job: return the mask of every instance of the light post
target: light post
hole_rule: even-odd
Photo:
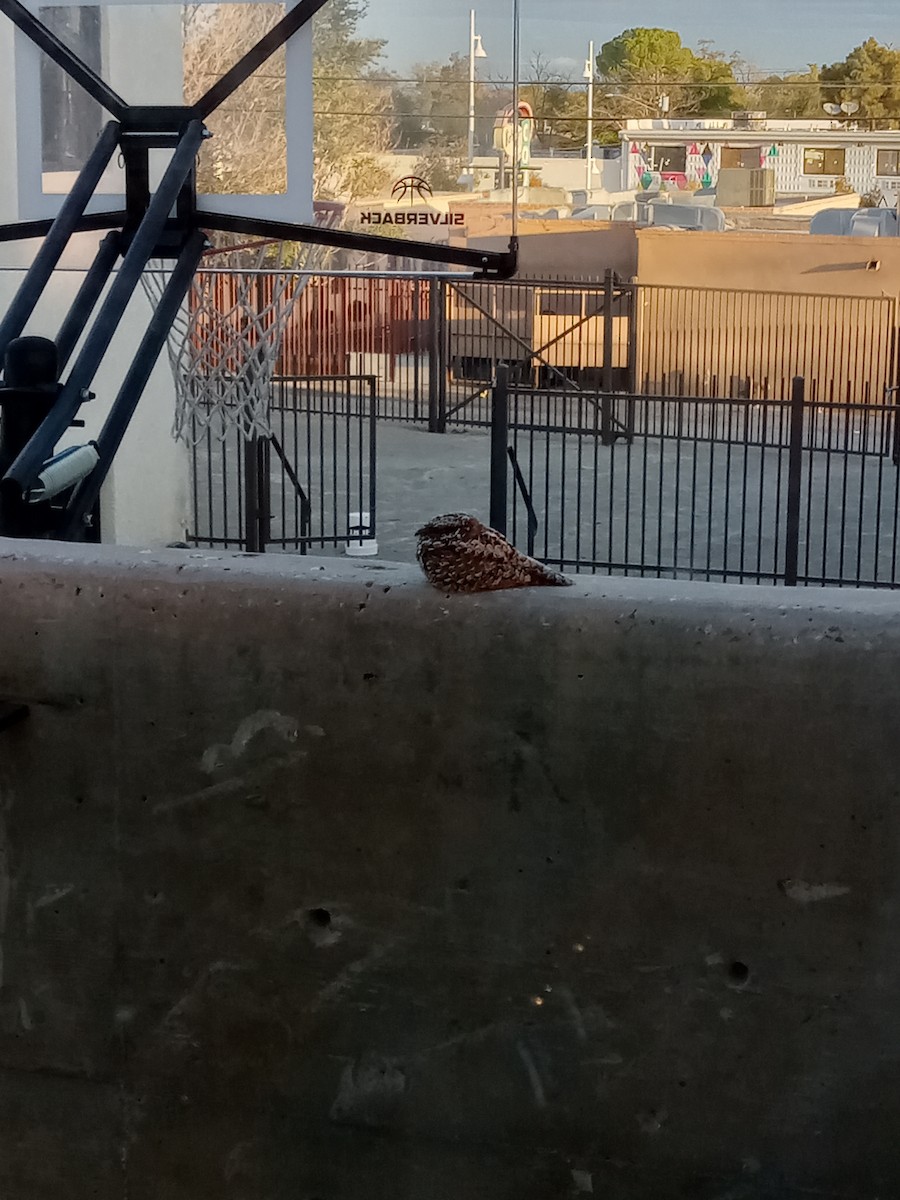
[[[476,86],[476,59],[487,57],[480,36],[475,32],[476,16],[475,10],[470,10],[469,70],[468,138],[467,157],[467,172],[470,177],[472,189],[475,189],[475,167],[474,163],[475,149],[475,122],[476,112],[475,108]]]
[[[586,192],[590,192],[593,185],[593,116],[594,94],[595,65],[594,56],[594,44],[592,40],[589,45],[589,54],[586,62],[583,76],[587,81],[587,134],[586,157]]]

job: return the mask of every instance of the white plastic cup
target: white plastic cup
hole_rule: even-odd
[[[378,544],[377,539],[371,536],[371,520],[369,512],[351,512],[349,516],[348,531],[350,538],[345,548],[345,554],[349,557],[372,557],[378,555]]]

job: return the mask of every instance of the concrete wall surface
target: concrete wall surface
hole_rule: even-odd
[[[521,225],[518,278],[525,280],[547,278],[566,280],[599,279],[609,267],[628,280],[637,274],[638,246],[635,228],[632,224],[603,222],[560,222],[528,221]],[[486,229],[470,235],[466,244],[481,249],[502,251],[508,246],[508,232],[491,233],[485,221]]]
[[[843,296],[897,296],[900,292],[900,240],[877,238],[854,238],[744,232],[727,236],[705,232],[679,232],[649,228],[637,230],[638,254],[637,273],[641,283],[716,288],[733,288]]]
[[[594,579],[560,591],[445,598],[401,565],[6,544],[0,547],[0,698],[27,700],[31,718],[0,734],[0,1195],[6,1200],[538,1200],[594,1194],[608,1200],[796,1200],[808,1196],[869,1200],[900,1195],[897,1010],[900,1006],[900,630],[893,596]]]

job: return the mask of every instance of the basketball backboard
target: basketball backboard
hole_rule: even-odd
[[[316,43],[315,116],[317,195],[346,201],[346,228],[389,236],[398,241],[420,239],[463,245],[485,234],[508,238],[516,233],[515,209],[565,203],[563,194],[549,195],[540,188],[540,172],[526,151],[538,147],[530,92],[517,97],[519,85],[515,68],[518,12],[513,0],[501,0],[472,9],[473,0],[420,0],[409,9],[413,20],[397,20],[397,0],[372,0],[343,45],[330,48],[320,34]],[[511,117],[518,97],[520,120]],[[495,137],[495,127],[502,125],[503,140]],[[327,9],[322,14],[322,29],[328,20]]]
[[[224,3],[196,0],[188,6],[171,0],[148,4],[126,0],[75,0],[62,6],[26,0],[26,7],[130,105],[180,105],[193,103],[294,6],[252,0]],[[307,25],[206,119],[212,138],[204,144],[198,166],[198,201],[207,212],[240,212],[256,217],[306,223],[312,216],[312,69],[311,28]],[[40,50],[21,30],[15,29],[16,108],[16,148],[19,220],[54,217],[110,115]],[[87,212],[122,208],[126,189],[121,161],[112,160]],[[151,186],[157,184],[171,152],[155,151],[151,161]]]

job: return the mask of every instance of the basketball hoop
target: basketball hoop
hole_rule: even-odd
[[[176,389],[176,406],[173,437],[193,445],[209,435],[223,442],[232,430],[245,439],[271,436],[269,413],[272,379],[288,321],[313,269],[321,263],[324,247],[300,246],[301,261],[286,262],[287,244],[271,240],[235,241],[231,244],[217,246],[206,251],[184,304],[168,337],[168,354]],[[159,302],[170,272],[168,264],[157,261],[141,276],[144,289],[154,306]]]

